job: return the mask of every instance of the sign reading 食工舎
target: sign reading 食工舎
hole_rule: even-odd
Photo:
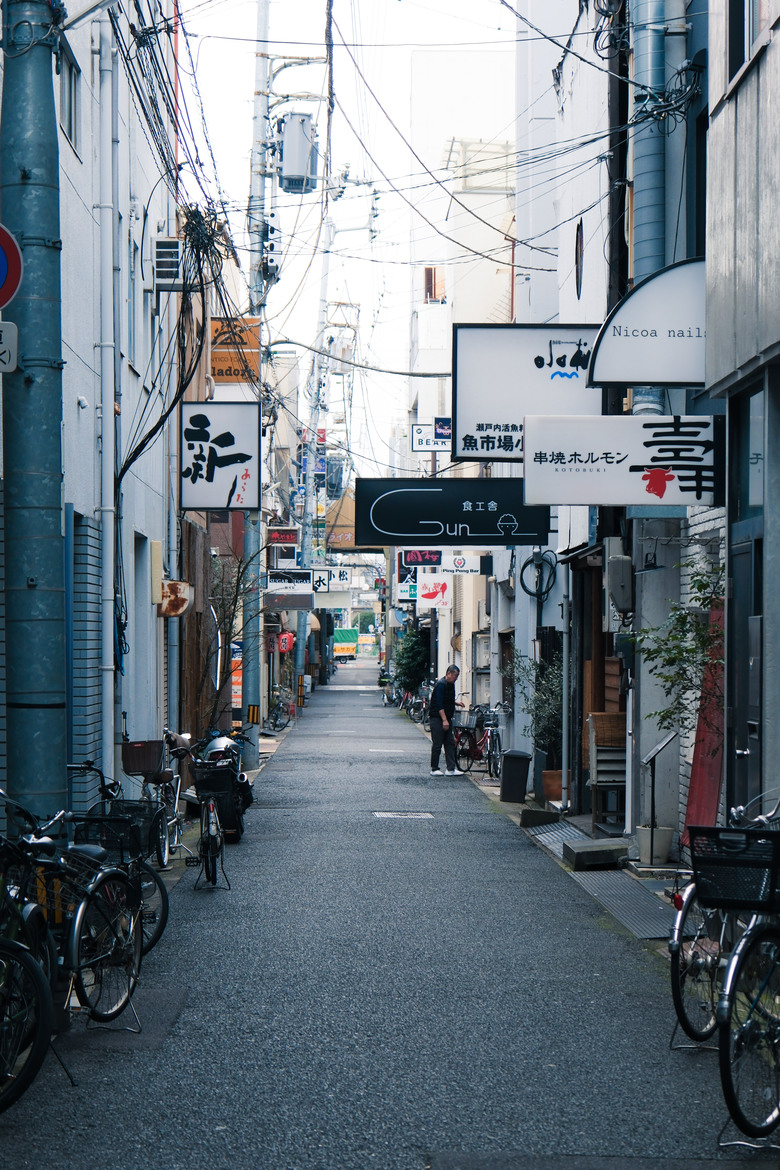
[[[528,502],[552,505],[721,505],[724,501],[725,455],[723,418],[704,416],[633,416],[551,418],[540,416],[526,418],[526,453],[525,489]]]
[[[355,488],[355,512],[356,544],[365,546],[420,545],[461,548],[469,546],[485,548],[546,542],[550,525],[549,508],[531,507],[524,502],[522,479],[357,479]],[[411,564],[406,553],[406,565]]]
[[[260,408],[257,403],[188,403],[181,404],[181,446],[180,501],[182,510],[245,510],[258,508],[260,501],[261,463]]]
[[[588,371],[593,345],[599,329],[596,325],[453,325],[452,459],[456,461],[510,461],[523,466],[523,419],[531,414],[560,415],[600,415],[601,395],[587,387]]]

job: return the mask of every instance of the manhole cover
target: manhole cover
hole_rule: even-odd
[[[374,812],[373,815],[378,818],[389,819],[433,819],[433,814],[426,812]]]

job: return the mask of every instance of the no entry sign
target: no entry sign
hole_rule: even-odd
[[[15,238],[4,226],[0,224],[0,310],[10,303],[18,291],[22,278],[23,263],[21,251]]]

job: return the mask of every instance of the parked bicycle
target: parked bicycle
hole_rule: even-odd
[[[128,801],[123,799],[121,785],[116,781],[107,781],[102,770],[89,760],[82,763],[67,765],[68,771],[78,775],[95,775],[102,800],[91,806],[86,814],[68,814],[74,825],[75,843],[100,845],[106,856],[96,858],[93,863],[96,869],[107,861],[123,869],[137,888],[141,899],[142,953],[146,954],[156,945],[165,930],[169,914],[169,898],[166,884],[147,860],[153,847],[156,852],[159,841],[159,811],[146,800]]]
[[[180,761],[187,759],[191,771],[199,806],[199,834],[197,854],[185,858],[185,865],[199,868],[195,883],[196,889],[202,875],[210,886],[216,886],[220,869],[225,880],[227,888],[232,888],[224,869],[224,856],[225,834],[221,818],[221,810],[232,817],[239,815],[236,803],[241,797],[235,792],[231,768],[219,767],[219,760],[214,764],[203,760],[198,753],[200,748],[206,744],[205,739],[190,746],[189,737],[172,732],[166,728],[164,734],[172,756]]]
[[[57,988],[64,993],[58,1001],[66,1011],[73,993],[92,1018],[104,1022],[115,1019],[129,1004],[138,979],[143,944],[140,887],[120,865],[106,865],[107,853],[95,842],[58,845],[49,835],[68,823],[79,823],[75,814],[63,810],[43,824],[21,805],[2,793],[7,821],[15,835],[0,838],[0,871],[3,885],[2,930],[5,934],[15,917],[8,908],[12,902],[23,916],[27,904],[36,904],[44,910],[47,927],[56,948]],[[104,818],[104,824],[122,846],[127,861],[139,856],[138,830],[128,818]],[[14,827],[20,824],[33,830],[23,835]]]
[[[683,889],[671,896],[677,912],[668,943],[671,959],[670,971],[672,997],[679,1024],[688,1037],[698,1042],[707,1041],[717,1030],[716,1012],[723,978],[730,957],[753,917],[742,909],[727,909],[720,905],[701,905],[695,880],[689,880]],[[780,801],[765,815],[757,810],[767,797],[762,795],[742,806],[730,809],[729,822],[731,827],[780,827]]]
[[[685,1030],[699,1040],[717,1030],[721,1085],[730,1116],[744,1133],[757,1139],[769,1135],[780,1123],[780,928],[777,918],[780,909],[780,801],[768,814],[750,816],[750,806],[731,810],[729,827],[689,827],[694,894],[686,889],[679,917],[687,908],[689,925],[675,923],[677,964],[680,995],[690,1027]]]
[[[54,1025],[52,993],[42,968],[23,944],[0,937],[0,1112],[4,1111],[23,1094],[33,1081],[45,1059]]]
[[[294,711],[294,705],[292,693],[288,688],[279,687],[275,689],[274,701],[270,709],[266,722],[267,729],[273,731],[284,729],[289,723]]]
[[[511,708],[508,703],[498,703],[494,708],[481,705],[474,706],[467,711],[456,711],[454,719],[457,767],[462,771],[470,771],[474,763],[484,764],[489,777],[500,779],[503,762],[503,753],[500,729],[501,722]]]

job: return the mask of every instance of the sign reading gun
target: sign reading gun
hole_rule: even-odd
[[[361,545],[401,545],[434,543],[438,546],[466,546],[489,547],[539,544],[547,541],[550,524],[549,506],[525,506],[521,479],[393,479],[357,479],[355,493],[356,544]]]

